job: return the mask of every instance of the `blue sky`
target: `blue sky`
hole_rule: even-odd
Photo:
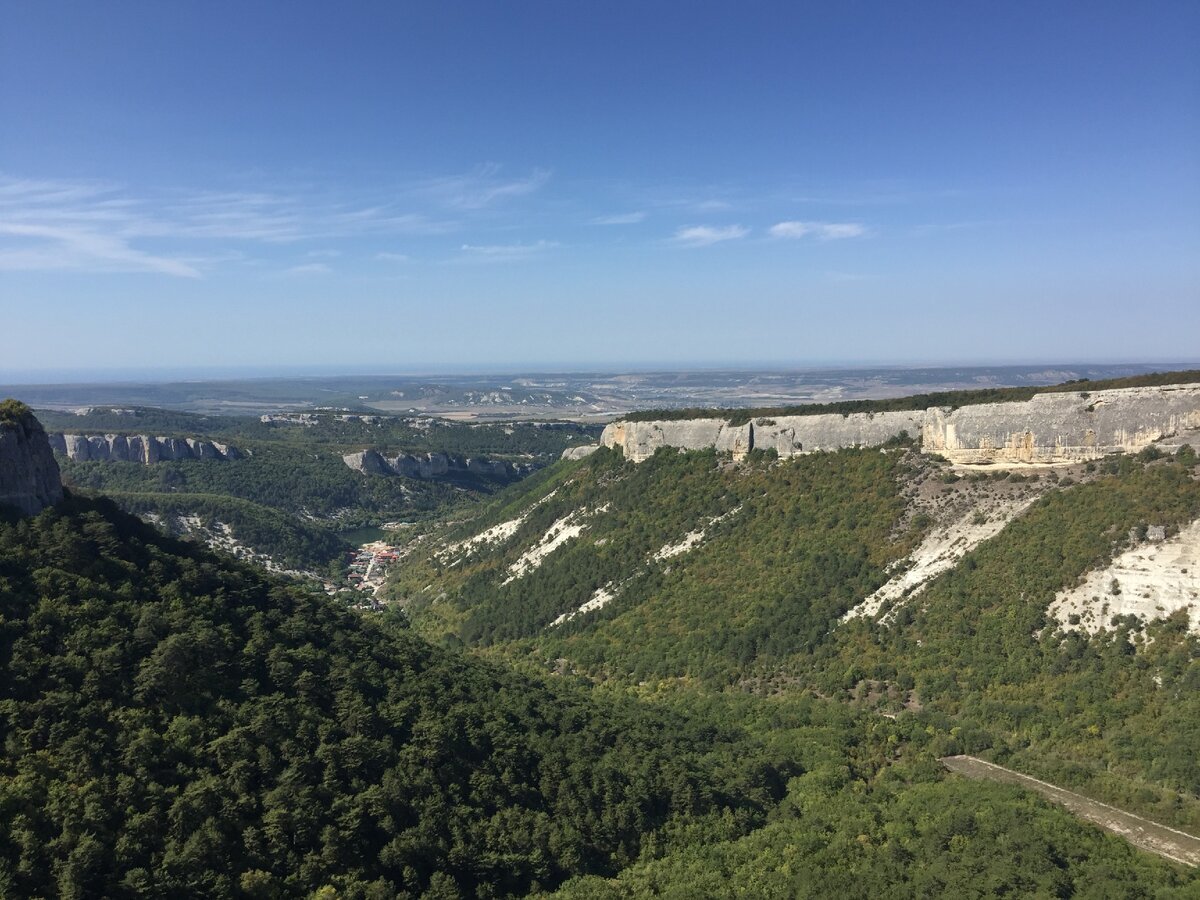
[[[379,370],[874,362],[1197,360],[1200,351],[1200,3],[610,3],[556,0],[506,3],[10,3],[0,15],[0,304],[7,332],[0,373],[179,366]]]

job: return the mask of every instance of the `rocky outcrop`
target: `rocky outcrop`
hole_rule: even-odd
[[[715,448],[742,459],[751,449],[774,449],[782,458],[813,451],[879,445],[906,432],[910,437],[920,438],[925,452],[938,453],[959,464],[1058,464],[1095,459],[1113,452],[1135,452],[1151,444],[1165,442],[1172,446],[1200,442],[1200,384],[1192,384],[1082,392],[1043,393],[1025,401],[973,405],[957,408],[935,407],[919,411],[811,415],[755,419],[739,426],[720,419],[614,422],[606,427],[600,440],[605,447],[619,447],[627,458],[637,463],[650,457],[660,446],[684,449]]]
[[[762,418],[738,426],[719,419],[636,422],[615,422],[606,427],[600,440],[605,447],[620,447],[628,459],[639,462],[649,458],[661,446],[691,449],[713,448],[731,453],[734,459],[743,459],[752,448],[773,449],[783,458],[801,453],[855,446],[871,446],[881,444],[905,431],[915,436],[920,434],[925,412],[838,415],[834,414],[770,419]]]
[[[45,432],[28,407],[11,400],[0,403],[0,504],[15,507],[27,515],[33,515],[63,499],[63,490],[59,470]]]
[[[493,460],[477,457],[460,457],[438,452],[422,454],[403,454],[390,458],[373,449],[344,455],[343,459],[347,466],[364,474],[375,475],[399,475],[427,480],[459,474],[468,474],[495,480],[512,480],[524,477],[536,468],[530,464],[515,464],[502,460]]]
[[[343,459],[347,466],[363,474],[376,475],[393,474],[392,469],[382,455],[374,450],[367,450],[345,455]]]
[[[399,474],[411,477],[430,479],[447,475],[451,470],[449,457],[443,453],[434,452],[420,455],[400,455],[389,461],[393,470]],[[464,460],[462,465],[455,468],[460,471],[467,471]]]
[[[594,444],[568,448],[563,451],[560,458],[564,460],[580,460],[586,458],[599,449],[600,444]]]
[[[99,435],[56,434],[48,435],[49,443],[54,452],[75,461],[131,461],[149,464],[161,461],[182,460],[234,460],[243,458],[244,453],[231,445],[203,439],[111,434]]]

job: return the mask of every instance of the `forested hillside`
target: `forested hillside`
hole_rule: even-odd
[[[899,449],[888,453],[854,451],[805,457],[780,465],[760,454],[744,465],[723,464],[713,451],[683,454],[665,450],[640,468],[624,462],[618,454],[603,449],[575,468],[565,465],[513,503],[492,512],[472,529],[521,518],[512,534],[500,541],[438,552],[423,569],[415,559],[395,586],[414,616],[438,615],[452,623],[454,633],[465,641],[488,643],[536,636],[592,674],[634,679],[688,676],[729,684],[749,667],[816,644],[848,607],[883,581],[885,565],[903,553],[917,531],[892,535],[904,512],[898,469],[908,464]],[[526,554],[562,528],[581,528],[580,534],[535,561]],[[561,616],[569,616],[602,589],[613,596],[601,609],[552,625]],[[691,533],[702,533],[694,548],[675,545]],[[440,570],[439,592],[422,588]]]
[[[937,737],[931,748],[939,754],[978,752],[1196,833],[1200,828],[1200,692],[1200,642],[1183,611],[1150,619],[1105,618],[1098,635],[1065,628],[1047,614],[1054,596],[1115,556],[1152,524],[1169,536],[1200,516],[1200,473],[1189,447],[1170,458],[1153,451],[1060,471],[960,474],[899,448],[804,455],[783,462],[757,452],[739,465],[710,451],[681,453],[665,449],[638,466],[605,451],[513,489],[481,517],[415,553],[393,590],[425,634],[490,648],[489,654],[644,690],[675,684],[720,691],[733,687],[765,693],[806,691],[918,720]],[[845,613],[910,564],[905,558],[932,529],[938,507],[952,500],[969,513],[949,530],[987,521],[1002,507],[1026,510],[938,576],[883,606],[880,617],[843,621]],[[1020,505],[999,497],[1016,484],[1027,493]]]
[[[1197,873],[1146,855],[1019,790],[949,777],[934,757],[955,747],[1054,756],[1055,741],[1014,743],[1000,723],[980,724],[979,704],[935,680],[946,654],[986,661],[1009,649],[923,641],[902,668],[854,647],[875,626],[838,624],[930,528],[936,504],[1004,495],[1010,484],[961,479],[899,446],[778,461],[760,452],[738,466],[711,453],[662,454],[639,468],[608,452],[553,467],[502,493],[478,521],[418,537],[407,576],[432,579],[406,605],[426,632],[490,647],[494,660],[425,642],[398,610],[368,616],[151,528],[106,500],[72,496],[32,518],[0,511],[0,897],[202,897],[489,898],[560,893],[561,897],[724,896],[766,897],[1015,895],[1181,897],[1195,893]],[[1194,457],[1122,461],[1081,487],[1051,491],[1021,522],[1046,545],[1061,503],[1079,520],[1119,528],[1148,514],[1170,526],[1195,511]],[[1101,759],[1172,786],[1190,778],[1188,708],[1138,698],[1148,715],[1181,727],[1170,739],[1121,740],[1097,731]],[[1127,668],[1132,657],[1172,698],[1189,685],[1195,654],[1174,623],[1151,626],[1152,646],[1095,647],[1103,666],[1079,671],[1145,690]],[[891,720],[872,711],[907,683],[929,706]],[[1059,568],[1105,554],[1082,523]],[[894,609],[896,630],[934,614]],[[1022,680],[1003,670],[979,689]],[[1166,767],[1145,772],[1146,754],[1158,753]],[[1177,792],[1175,821],[1194,808]],[[953,594],[952,572],[929,589]],[[1056,738],[1069,739],[1078,724],[1068,716]],[[989,572],[982,548],[970,572]],[[1107,702],[1093,676],[1090,703]],[[614,566],[638,569],[618,584]]]
[[[1095,795],[1200,833],[1200,635],[1190,631],[1184,611],[1149,622],[1114,616],[1097,636],[1061,629],[1046,613],[1055,593],[1107,561],[1128,543],[1130,531],[1154,522],[1171,532],[1200,516],[1200,482],[1194,456],[1182,454],[1180,458],[1149,461],[1126,457],[1111,465],[1113,472],[1088,484],[1046,494],[1034,507],[932,584],[917,602],[900,609],[890,627],[861,623],[843,627],[810,658],[794,658],[786,669],[830,693],[853,690],[865,679],[911,689],[930,713],[945,715],[965,726],[943,749],[948,753],[990,749],[999,757],[1058,783],[1085,787]]]
[[[735,836],[760,823],[798,768],[740,733],[615,698],[605,699],[569,683],[544,684],[432,647],[388,620],[365,620],[331,603],[164,536],[104,502],[77,500],[37,518],[0,524],[0,731],[0,896],[304,896],[328,883],[345,896],[508,896],[585,872],[611,874],[637,857],[647,839],[663,847],[710,819],[716,834]]]
[[[821,896],[832,885],[855,897],[877,889],[890,896],[966,896],[972,892],[1084,894],[1103,888],[1129,897],[1186,896],[1193,877],[1014,790],[947,779],[929,756],[925,730],[798,694],[775,699],[682,693],[651,702],[564,678],[532,677],[429,645],[391,617],[369,618],[167,537],[102,501],[73,499],[35,518],[0,522],[0,869],[0,895],[7,897],[507,897],[563,888],[563,896]]]

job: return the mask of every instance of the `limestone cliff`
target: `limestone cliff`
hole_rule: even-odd
[[[492,479],[509,480],[523,477],[535,469],[534,465],[521,463],[515,464],[502,460],[493,460],[477,457],[461,457],[437,452],[422,454],[403,454],[390,458],[373,449],[343,455],[343,461],[352,469],[369,475],[400,475],[427,480],[454,474],[470,474]]]
[[[374,450],[368,450],[344,455],[343,460],[348,467],[364,474],[375,475],[394,474],[393,470],[381,454]]]
[[[741,426],[719,419],[613,422],[605,428],[600,441],[605,447],[619,447],[627,458],[637,463],[650,457],[659,448],[699,449],[713,447],[741,459],[752,449],[775,449],[782,458],[806,452],[858,446],[878,446],[903,433],[922,440],[923,450],[940,454],[959,464],[1058,464],[1098,458],[1112,452],[1134,452],[1159,441],[1175,445],[1200,442],[1200,383],[1084,392],[1042,393],[1026,401],[980,404],[957,408],[935,407],[924,410],[757,418]]]
[[[57,433],[47,436],[54,452],[75,461],[131,461],[150,464],[160,461],[183,460],[235,460],[244,457],[243,452],[233,446],[209,440],[113,434],[97,435],[62,434]]]
[[[562,453],[560,458],[564,460],[580,460],[586,458],[599,449],[599,444],[591,444],[567,448]]]
[[[27,407],[14,400],[0,401],[0,505],[16,506],[23,514],[32,515],[60,501],[64,496],[58,467],[42,426]]]

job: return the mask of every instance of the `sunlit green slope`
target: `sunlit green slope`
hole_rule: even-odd
[[[884,567],[906,551],[917,531],[905,524],[900,477],[909,464],[902,449],[813,455],[782,462],[758,455],[736,466],[710,452],[681,454],[665,450],[638,467],[624,461],[616,452],[601,450],[577,466],[565,465],[430,550],[415,552],[394,589],[418,620],[447,629],[466,642],[532,640],[592,675],[631,679],[687,677],[727,684],[752,669],[819,645],[842,613],[885,579]],[[586,603],[611,596],[602,607],[588,612]],[[468,542],[481,532],[496,539]]]
[[[647,689],[679,682],[719,690],[733,686],[765,692],[805,690],[919,719],[940,736],[936,752],[981,752],[1195,832],[1200,830],[1200,645],[1183,612],[1148,622],[1129,618],[1106,621],[1097,635],[1066,629],[1046,612],[1057,594],[1128,547],[1130,533],[1154,523],[1171,535],[1200,516],[1200,482],[1194,453],[1161,458],[1153,451],[1077,468],[1074,477],[1018,475],[1031,505],[941,575],[885,608],[884,618],[841,622],[842,615],[903,569],[894,568],[934,526],[924,508],[936,509],[938,490],[980,503],[1013,482],[1008,475],[960,477],[925,456],[887,448],[812,454],[782,461],[757,454],[738,465],[713,453],[664,451],[637,466],[603,450],[582,463],[560,466],[536,484],[514,490],[482,518],[414,548],[394,589],[422,631],[544,668]]]

